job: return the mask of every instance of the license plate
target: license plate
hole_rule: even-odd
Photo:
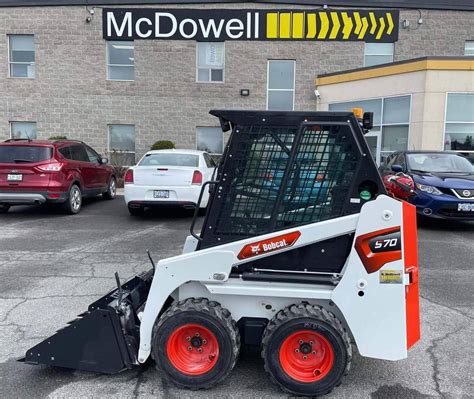
[[[474,203],[459,203],[458,206],[458,211],[467,212],[474,212]]]
[[[165,190],[154,190],[154,198],[165,199],[165,198],[169,198],[169,191]]]
[[[21,174],[8,174],[7,177],[7,181],[22,181],[23,175]]]

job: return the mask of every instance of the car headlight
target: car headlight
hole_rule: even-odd
[[[441,195],[443,194],[440,190],[435,187],[427,185],[425,185],[417,183],[416,186],[420,191],[425,192],[429,194],[437,195]]]

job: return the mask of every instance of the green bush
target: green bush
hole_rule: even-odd
[[[67,140],[67,136],[57,135],[59,136],[52,136],[47,139],[49,140]]]
[[[167,140],[159,140],[152,145],[150,149],[153,150],[174,149],[175,148],[175,144],[171,141]]]

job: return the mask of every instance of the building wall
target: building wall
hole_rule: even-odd
[[[314,79],[316,75],[363,66],[364,43],[312,42],[293,43],[283,42],[227,42],[225,54],[225,84],[196,83],[196,46],[194,41],[135,41],[135,82],[106,81],[106,45],[102,37],[101,8],[97,9],[91,24],[84,22],[88,14],[84,7],[38,7],[0,8],[0,139],[9,137],[9,121],[37,121],[39,139],[63,134],[86,141],[100,152],[107,149],[107,124],[134,124],[136,128],[136,146],[138,155],[146,151],[153,142],[159,139],[172,139],[179,147],[196,148],[195,126],[218,126],[216,119],[207,114],[211,108],[266,109],[267,59],[296,59],[296,85],[295,110],[314,110],[316,105],[314,93]],[[400,29],[400,39],[395,48],[395,60],[431,55],[463,55],[465,40],[474,39],[474,13],[450,11],[422,11],[423,25],[409,30]],[[36,79],[8,78],[8,34],[34,34],[36,47]],[[402,10],[400,20],[409,19],[413,28],[419,16],[417,11]],[[225,4],[225,8],[277,8],[271,5]],[[243,88],[250,89],[250,97],[241,97],[238,91]],[[219,8],[219,5],[204,5],[197,8]],[[360,97],[366,97],[365,88],[360,88]]]
[[[408,150],[443,150],[446,98],[447,92],[474,92],[474,71],[466,70],[424,70],[420,71],[372,78],[327,85],[320,85],[318,89],[322,97],[318,102],[317,109],[323,111],[328,109],[331,103],[362,100],[384,97],[411,95],[411,104],[410,127],[408,145]]]

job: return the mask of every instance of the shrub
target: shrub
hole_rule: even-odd
[[[160,140],[156,142],[151,146],[150,150],[158,150],[169,149],[173,149],[175,148],[175,144],[171,141],[167,140]]]
[[[52,136],[47,139],[49,140],[66,140],[68,139],[67,136],[62,135],[58,135],[56,136]]]

